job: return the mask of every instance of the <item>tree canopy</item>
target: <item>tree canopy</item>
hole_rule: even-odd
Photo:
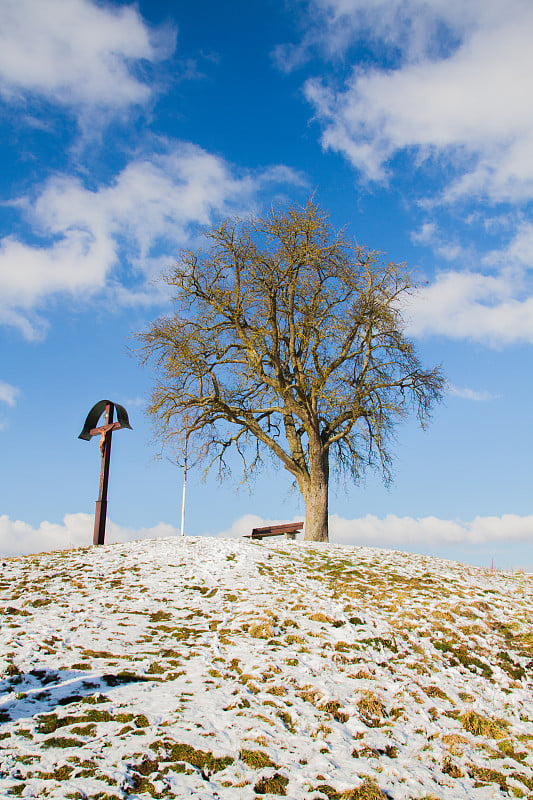
[[[401,310],[407,295],[416,288],[405,265],[385,261],[380,253],[349,240],[343,231],[333,229],[326,214],[311,199],[305,207],[277,206],[261,217],[224,221],[204,232],[205,247],[183,252],[177,264],[164,276],[173,293],[173,311],[154,322],[140,337],[143,361],[154,364],[158,374],[148,410],[161,436],[195,437],[208,466],[217,463],[221,474],[225,473],[227,452],[234,447],[242,458],[248,475],[261,464],[266,451],[276,457],[297,482],[306,506],[305,539],[328,540],[328,490],[330,465],[347,472],[356,483],[368,467],[377,467],[389,481],[392,459],[389,445],[395,424],[413,410],[424,427],[435,402],[441,398],[445,381],[439,368],[424,369],[406,332]]]

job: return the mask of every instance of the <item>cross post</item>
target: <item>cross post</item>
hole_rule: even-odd
[[[113,431],[126,427],[131,428],[125,408],[110,401],[100,401],[90,411],[81,434],[78,438],[89,440],[94,436],[100,435],[101,464],[99,490],[96,506],[93,539],[93,545],[103,545],[105,541],[105,534],[107,514],[107,497],[112,435]],[[103,425],[93,427],[98,420],[105,407]],[[117,410],[118,421],[113,421],[115,405]]]
[[[96,502],[95,520],[93,538],[93,545],[104,545],[107,513],[107,495],[109,475],[109,470],[113,424],[113,413],[114,409],[113,404],[107,404],[104,419],[104,425],[99,428],[90,430],[91,435],[101,434],[100,446],[101,456],[101,465],[99,491],[98,498]]]

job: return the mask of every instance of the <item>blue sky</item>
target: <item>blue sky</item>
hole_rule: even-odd
[[[90,542],[99,466],[98,445],[76,439],[88,410],[97,401],[106,397],[126,406],[134,429],[114,435],[109,500],[109,541],[173,533],[180,521],[181,473],[167,458],[157,459],[158,448],[143,411],[154,377],[138,365],[132,335],[168,309],[168,295],[157,277],[183,249],[198,244],[198,230],[225,215],[259,213],[276,200],[304,203],[310,193],[357,240],[417,269],[422,288],[407,310],[410,332],[426,365],[442,363],[450,387],[425,433],[412,420],[397,429],[395,481],[389,490],[372,474],[359,486],[331,486],[332,541],[402,548],[504,568],[533,565],[532,451],[533,235],[533,108],[531,104],[533,5],[521,0],[283,0],[176,3],[143,0],[137,4],[80,0],[0,0],[0,124],[2,133],[0,207],[0,425],[1,459],[0,550],[4,555]],[[239,489],[240,475],[223,484],[192,469],[188,485],[187,534],[240,535],[256,520],[288,520],[302,515],[303,505],[282,469],[261,474],[249,489]]]

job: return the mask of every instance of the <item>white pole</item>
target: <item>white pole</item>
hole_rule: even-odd
[[[184,536],[185,509],[186,488],[187,468],[187,458],[185,455],[184,464],[183,489],[182,499],[181,520],[181,536]]]

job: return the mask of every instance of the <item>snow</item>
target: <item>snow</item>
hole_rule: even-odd
[[[370,798],[468,800],[533,796],[533,704],[531,694],[533,655],[533,577],[523,574],[510,575],[406,553],[368,548],[306,543],[184,537],[40,554],[4,560],[0,587],[2,607],[0,638],[0,796],[67,798],[252,798],[283,793],[289,798]]]

